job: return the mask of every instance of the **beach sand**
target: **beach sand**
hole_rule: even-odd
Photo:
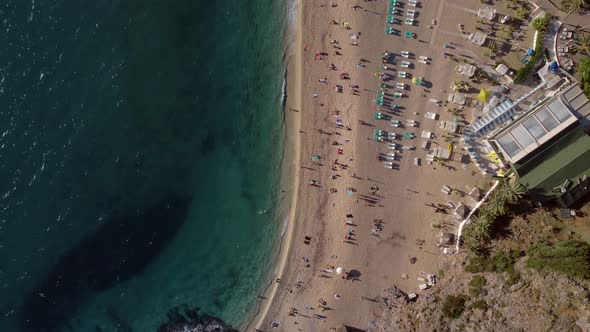
[[[383,1],[359,2],[357,11],[341,1],[333,8],[329,1],[299,3],[297,48],[289,64],[289,91],[286,110],[286,118],[294,146],[292,153],[294,167],[290,221],[283,239],[283,247],[277,268],[278,281],[267,291],[259,314],[249,330],[304,331],[325,331],[343,324],[366,329],[379,313],[379,296],[384,288],[396,285],[408,292],[419,292],[416,278],[422,272],[435,274],[444,258],[436,244],[440,230],[430,225],[450,216],[437,214],[427,205],[458,201],[459,197],[443,195],[439,187],[446,184],[467,192],[472,184],[485,185],[480,177],[474,176],[471,168],[463,170],[458,162],[461,153],[453,154],[452,169],[435,164],[427,165],[420,147],[422,129],[435,132],[439,122],[423,118],[425,112],[437,112],[444,121],[451,118],[441,107],[429,102],[430,98],[446,100],[448,86],[456,76],[453,62],[440,56],[444,42],[437,38],[437,29],[425,28],[427,24],[443,15],[444,1],[419,8],[421,25],[410,29],[400,24],[394,28],[418,32],[418,40],[384,34],[387,3]],[[374,120],[372,116],[377,109],[374,102],[378,81],[374,74],[381,64],[379,53],[385,50],[396,53],[406,50],[414,52],[412,75],[424,77],[428,84],[424,87],[412,86],[409,80],[396,79],[387,83],[403,82],[411,86],[399,102],[404,108],[393,119],[415,119],[420,127],[392,128],[388,121]],[[399,169],[387,169],[376,158],[377,154],[390,152],[385,144],[372,141],[373,130],[377,128],[398,133],[410,130],[419,138],[398,143],[416,146],[416,150],[397,151],[402,156],[395,161]],[[341,267],[350,273],[352,280],[345,280],[335,273],[322,273],[328,267]],[[383,219],[383,230],[375,237],[371,235],[374,219]],[[420,54],[433,58],[429,65],[418,64],[417,58]],[[354,226],[345,225],[346,214],[352,214]],[[350,29],[345,29],[342,24],[331,24],[332,20],[349,23]],[[350,80],[339,79],[339,74],[344,71],[350,75]],[[349,230],[353,232],[353,241],[343,241]],[[353,94],[350,84],[359,84],[359,93]],[[422,166],[414,166],[414,157],[422,158]],[[321,60],[315,60],[318,52],[328,53]],[[327,309],[319,307],[319,299],[325,300]],[[361,32],[357,40],[350,39],[350,34]],[[340,49],[335,49],[330,40],[337,40]],[[366,60],[364,68],[357,66],[361,58]],[[342,85],[343,93],[336,92],[336,84]],[[335,126],[336,119],[343,121],[343,127]],[[312,180],[319,181],[320,186],[310,186]],[[296,309],[298,315],[288,315],[292,308]],[[352,195],[347,194],[347,188],[355,188]],[[320,156],[320,161],[311,161],[314,155]],[[328,70],[332,62],[338,70]],[[272,321],[278,323],[278,327],[271,328]],[[416,264],[409,262],[412,257],[416,258]],[[318,82],[326,76],[327,83]]]

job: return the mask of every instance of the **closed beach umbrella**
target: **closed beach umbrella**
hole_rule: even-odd
[[[338,274],[342,274],[344,270],[343,269],[342,267],[337,267],[336,272]]]
[[[479,94],[478,94],[477,98],[480,102],[485,103],[489,100],[490,96],[491,95],[489,91],[485,89],[481,89]]]

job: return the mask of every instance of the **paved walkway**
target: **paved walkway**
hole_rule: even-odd
[[[491,193],[495,190],[495,188],[499,185],[500,181],[496,181],[494,184],[486,194],[477,204],[470,212],[466,218],[460,223],[457,234],[456,245],[456,253],[460,252],[459,251],[459,246],[462,233],[464,226],[471,223],[471,218],[473,215],[479,208],[487,199]]]

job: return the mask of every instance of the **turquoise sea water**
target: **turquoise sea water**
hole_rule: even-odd
[[[284,1],[264,0],[102,0],[88,1],[56,0],[36,1],[6,0],[0,6],[0,180],[0,331],[153,331],[165,320],[167,311],[178,305],[196,306],[235,325],[250,317],[260,286],[270,278],[268,271],[274,263],[279,227],[276,205],[281,196],[278,184],[283,135],[282,98],[287,9]]]

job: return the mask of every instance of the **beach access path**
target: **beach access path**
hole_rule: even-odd
[[[301,65],[300,108],[288,109],[290,116],[300,117],[298,166],[295,171],[298,184],[289,232],[291,241],[279,262],[279,278],[263,303],[261,313],[250,329],[266,331],[326,331],[344,324],[366,329],[380,313],[379,296],[384,288],[395,285],[409,292],[419,292],[416,278],[422,272],[435,274],[444,258],[436,244],[440,231],[430,225],[442,218],[430,205],[456,201],[460,198],[441,194],[440,189],[444,183],[466,192],[475,184],[482,185],[482,179],[469,169],[462,170],[457,160],[448,162],[451,167],[424,163],[425,152],[420,149],[420,138],[399,143],[417,146],[416,150],[401,150],[395,162],[399,169],[389,169],[375,159],[378,154],[388,152],[386,145],[372,140],[373,130],[378,128],[399,133],[411,130],[418,138],[423,130],[437,132],[438,122],[423,118],[427,111],[439,113],[443,120],[451,117],[429,99],[445,100],[452,80],[456,78],[455,65],[442,55],[444,40],[435,36],[431,43],[433,31],[425,26],[440,15],[442,3],[424,3],[418,10],[420,24],[409,29],[417,33],[417,40],[384,34],[387,5],[385,1],[360,2],[356,11],[349,2],[324,1],[300,2],[297,58]],[[413,53],[411,75],[425,78],[425,86],[412,86],[409,80],[396,79],[388,84],[403,82],[409,85],[399,103],[403,106],[394,118],[404,122],[408,119],[417,120],[419,127],[393,129],[387,121],[373,119],[378,81],[374,74],[381,64],[380,53],[386,50],[398,54],[396,64],[387,73],[398,75],[401,50]],[[351,275],[350,281],[334,273],[323,273],[326,268],[341,267]],[[371,235],[375,219],[382,220],[381,231]],[[417,58],[420,54],[431,58],[429,65],[418,63]],[[352,214],[354,226],[345,224],[346,214]],[[414,157],[422,158],[421,166],[414,166]],[[310,186],[310,181],[320,181],[318,186]],[[319,161],[313,161],[311,156],[320,156]],[[341,79],[343,71],[350,79]],[[337,92],[337,85],[341,85],[343,92]],[[397,29],[406,30],[404,25],[398,25]],[[358,85],[360,89],[351,89],[352,84]],[[358,39],[351,38],[351,34],[358,34]],[[337,70],[328,69],[332,63]],[[335,126],[338,119],[343,126]],[[344,237],[350,234],[351,238],[345,241]],[[409,262],[415,256],[415,264]]]

